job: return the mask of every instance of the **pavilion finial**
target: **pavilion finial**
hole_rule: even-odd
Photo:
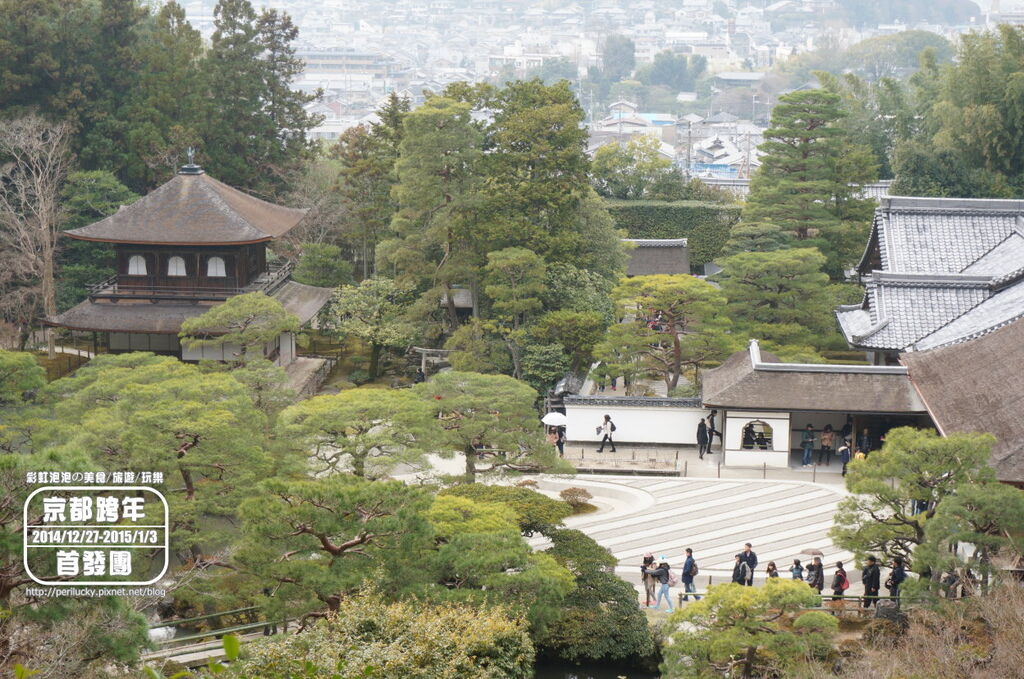
[[[187,175],[198,175],[204,173],[201,167],[194,163],[195,153],[195,149],[193,146],[189,146],[187,150],[187,164],[180,168],[178,174]]]

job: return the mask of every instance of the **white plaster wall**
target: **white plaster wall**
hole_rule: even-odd
[[[604,405],[598,406],[566,404],[566,413],[568,421],[566,428],[567,438],[572,441],[597,442],[601,440],[601,436],[595,433],[596,427],[602,423],[604,414],[610,415],[616,426],[614,439],[621,442],[676,445],[696,445],[696,431],[699,420],[710,412],[700,408],[631,406],[623,405]]]
[[[287,366],[295,360],[296,354],[295,336],[291,333],[282,333],[280,340],[280,350],[278,364],[282,366]]]
[[[210,347],[186,348],[182,346],[182,359],[188,361],[211,360],[221,361],[226,360],[231,360],[240,353],[241,349],[240,345],[232,344]]]
[[[789,463],[789,442],[790,418],[788,413],[745,411],[728,411],[725,415],[724,445],[726,466],[759,466],[766,464],[770,467],[786,468]],[[767,451],[758,449],[748,450],[742,449],[742,429],[751,420],[761,420],[773,428],[772,449]]]

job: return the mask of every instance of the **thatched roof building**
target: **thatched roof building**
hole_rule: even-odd
[[[1000,480],[1024,485],[1024,362],[1024,320],[1018,320],[975,339],[920,352],[906,353],[899,359],[909,370],[910,378],[920,394],[933,420],[944,435],[953,432],[989,432],[997,439],[992,451],[991,462]]]

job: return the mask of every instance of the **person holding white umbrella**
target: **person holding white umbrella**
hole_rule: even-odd
[[[565,425],[567,422],[567,416],[558,412],[549,412],[542,418],[542,422],[548,425],[548,441],[558,449],[560,457],[564,457],[564,446],[566,439],[566,430]]]

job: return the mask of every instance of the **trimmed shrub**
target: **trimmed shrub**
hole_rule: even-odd
[[[625,230],[630,238],[666,239],[671,238],[687,238],[691,268],[699,272],[705,264],[718,256],[729,237],[732,226],[739,221],[741,208],[735,204],[723,204],[699,201],[607,200],[606,205],[618,228]]]

